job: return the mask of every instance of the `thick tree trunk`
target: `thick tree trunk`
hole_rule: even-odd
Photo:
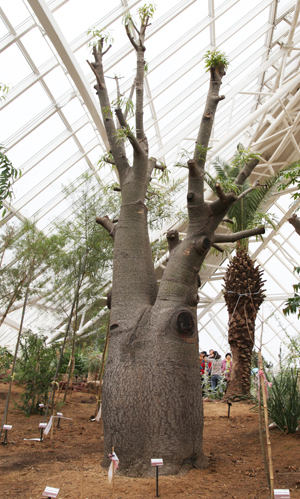
[[[228,336],[228,340],[231,348],[233,364],[226,394],[226,398],[242,397],[249,396],[251,383],[250,381],[252,352],[254,344],[255,322],[258,310],[264,298],[263,289],[263,283],[259,266],[255,266],[246,250],[240,247],[228,267],[225,279],[225,291],[224,296],[227,306],[229,315]]]
[[[113,445],[121,462],[121,470],[131,476],[146,476],[152,473],[150,458],[164,458],[164,465],[160,472],[164,474],[177,474],[183,465],[200,467],[205,464],[202,447],[203,412],[200,375],[198,365],[198,348],[197,331],[195,326],[191,336],[185,337],[177,331],[177,308],[167,311],[160,307],[149,308],[142,312],[136,325],[122,332],[111,330],[109,351],[105,372],[103,390],[103,421],[105,436],[104,456],[111,452]]]

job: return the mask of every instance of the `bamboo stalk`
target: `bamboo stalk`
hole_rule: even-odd
[[[264,383],[262,383],[263,402],[264,414],[266,434],[267,446],[269,465],[270,487],[270,495],[271,499],[275,498],[274,497],[274,478],[272,458],[271,445],[269,432],[268,415],[267,406],[266,387]],[[262,357],[261,352],[259,349],[258,356],[259,366],[259,370],[263,370]]]
[[[270,477],[269,472],[266,455],[264,440],[263,433],[262,418],[261,403],[260,399],[261,395],[261,379],[259,375],[258,380],[258,392],[259,396],[258,401],[259,421],[259,430],[261,446],[263,461],[269,489],[270,489]]]
[[[83,478],[84,462],[84,458],[82,454],[81,472],[81,499],[83,499]]]
[[[114,468],[114,461],[112,461],[112,473],[113,477],[112,475],[113,487],[113,499],[115,499],[115,490],[114,475],[115,477]],[[112,446],[112,456],[113,458],[114,450],[114,446]]]
[[[19,344],[22,331],[26,307],[29,291],[30,281],[29,281],[26,292],[23,306],[21,320],[20,325],[15,351],[12,369],[11,373],[11,377],[8,391],[3,419],[2,423],[0,436],[1,436],[3,429],[3,424],[7,424],[10,396],[12,383],[14,376],[15,367]]]
[[[100,382],[97,400],[96,405],[96,415],[98,414],[102,400],[102,382],[104,370],[105,362],[106,355],[108,346],[109,338],[110,314],[109,316],[106,333],[105,343],[102,357],[100,370],[100,374],[99,378]]]

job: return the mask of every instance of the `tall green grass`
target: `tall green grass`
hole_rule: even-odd
[[[295,433],[297,428],[300,423],[300,394],[299,383],[300,379],[298,370],[296,369],[286,368],[288,369],[281,370],[278,374],[269,376],[272,385],[269,389],[269,397],[267,401],[269,415],[273,422],[283,431],[287,433]]]

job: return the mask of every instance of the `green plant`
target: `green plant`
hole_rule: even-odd
[[[138,12],[141,22],[141,24],[145,24],[149,19],[153,18],[156,9],[156,5],[154,4],[144,4],[142,7],[138,8]]]
[[[77,350],[74,355],[75,359],[75,366],[73,374],[75,376],[84,376],[88,374],[88,358],[83,354]],[[60,374],[65,374],[69,365],[71,355],[73,350],[69,349],[64,352],[62,359],[60,370]]]
[[[226,380],[222,377],[217,386],[215,391],[212,390],[211,385],[211,376],[209,376],[206,372],[202,378],[202,386],[204,394],[203,396],[212,400],[218,400],[222,399],[224,395],[224,391],[226,388]]]
[[[98,374],[101,366],[102,352],[99,350],[92,350],[89,355],[88,360],[88,367],[89,373],[93,375],[93,374],[96,375]]]
[[[225,70],[229,67],[229,62],[228,58],[225,53],[222,52],[216,49],[212,51],[208,50],[205,54],[203,58],[205,62],[205,68],[207,68],[206,71],[208,71],[212,68],[216,68],[221,65],[224,66]]]
[[[102,44],[106,46],[110,46],[113,44],[114,40],[110,31],[105,29],[101,30],[95,29],[95,27],[92,27],[94,28],[88,30],[86,34],[88,35],[92,35],[92,40],[88,43],[88,47],[92,48],[98,45],[102,40]]]
[[[10,364],[11,366],[13,360],[13,356],[9,350],[5,347],[0,347],[0,374],[1,374],[5,373],[8,368],[9,370]]]
[[[22,336],[20,343],[20,357],[17,362],[16,371],[16,379],[20,385],[25,388],[21,396],[22,404],[20,408],[24,411],[27,416],[38,413],[39,408],[39,403],[47,403],[49,393],[51,389],[51,383],[53,379],[57,362],[57,354],[55,345],[46,347],[46,337],[42,335],[38,335],[29,331]]]
[[[299,320],[300,316],[300,296],[298,293],[300,289],[300,283],[296,283],[298,284],[293,285],[294,293],[294,297],[288,299],[283,310],[284,315],[286,315],[298,313],[297,316]],[[295,267],[294,270],[299,276],[300,273],[300,267]]]
[[[7,210],[3,206],[3,201],[7,199],[11,201],[13,194],[12,186],[15,180],[21,176],[21,171],[13,167],[12,163],[5,154],[5,148],[0,145],[0,210],[2,210],[2,217],[6,216],[5,215]]]
[[[9,86],[7,84],[1,83],[0,84],[0,94],[3,94],[1,95],[0,96],[0,103],[1,101],[1,100],[5,100],[6,98],[5,94],[8,93],[9,89]]]
[[[273,422],[283,431],[287,433],[295,433],[299,423],[300,423],[300,391],[298,386],[299,376],[299,371],[294,369],[287,368],[280,371],[280,373],[276,375],[271,375],[270,378],[272,385],[269,389],[269,396],[267,402],[269,415]]]

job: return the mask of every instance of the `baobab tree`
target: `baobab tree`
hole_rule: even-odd
[[[98,95],[111,153],[107,160],[115,165],[119,176],[122,202],[117,224],[107,216],[96,220],[114,237],[113,279],[111,305],[109,348],[104,378],[103,403],[104,455],[110,453],[113,445],[120,460],[120,470],[132,476],[146,476],[149,472],[151,457],[164,458],[163,473],[176,474],[184,467],[203,467],[206,462],[202,447],[203,425],[203,413],[198,354],[197,306],[198,302],[199,270],[211,246],[218,248],[218,243],[240,239],[265,232],[262,227],[227,235],[214,233],[230,207],[249,191],[224,193],[219,184],[216,187],[217,199],[209,204],[204,201],[204,172],[206,155],[218,102],[224,98],[219,92],[228,62],[222,52],[207,53],[206,63],[210,76],[208,95],[196,142],[194,154],[186,163],[189,171],[187,201],[189,221],[186,237],[181,242],[175,230],[167,233],[170,256],[159,286],[157,285],[149,240],[145,199],[154,169],[164,167],[150,155],[143,122],[145,51],[145,33],[154,9],[145,5],[139,11],[140,26],[139,30],[129,14],[124,20],[126,32],[136,52],[137,63],[135,82],[135,132],[130,128],[118,99],[114,110],[117,120],[115,124],[104,76],[103,58],[107,50],[105,46],[106,36],[100,34],[93,47],[94,62],[90,64],[96,77],[95,89]],[[234,182],[241,187],[259,161],[255,158],[246,164]],[[121,138],[128,140],[133,148],[133,160],[131,165],[127,157],[124,142]]]

